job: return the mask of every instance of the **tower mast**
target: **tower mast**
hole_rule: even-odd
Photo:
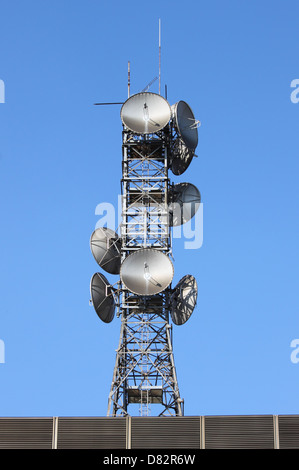
[[[185,172],[191,163],[198,140],[197,130],[199,121],[195,120],[192,110],[186,102],[180,101],[171,106],[161,95],[161,20],[159,20],[159,95],[147,91],[152,82],[140,93],[130,95],[130,62],[128,62],[128,98],[125,102],[94,103],[100,105],[121,104],[122,135],[121,218],[120,235],[105,227],[97,228],[92,234],[90,244],[92,253],[99,266],[111,274],[121,276],[115,288],[102,273],[94,273],[90,283],[91,301],[100,319],[107,324],[113,320],[116,308],[121,321],[120,335],[108,402],[107,416],[127,416],[138,407],[140,416],[149,416],[153,405],[157,416],[182,416],[184,411],[178,384],[172,344],[172,325],[183,325],[190,317],[197,302],[197,286],[195,278],[189,274],[184,276],[173,289],[172,284],[174,269],[172,261],[172,227],[186,223],[194,216],[201,202],[200,192],[193,184],[187,183],[172,184],[169,177],[169,170],[176,176]]]

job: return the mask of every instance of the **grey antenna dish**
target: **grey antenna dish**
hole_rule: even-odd
[[[172,280],[174,273],[173,265],[167,255],[160,251],[150,248],[140,249],[128,256],[123,262],[121,266],[120,273],[121,280],[130,291],[137,295],[148,296],[154,295],[160,293],[168,287]]]
[[[123,105],[121,109],[121,119],[125,127],[137,134],[149,134],[154,133],[162,129],[167,125],[171,118],[171,109],[169,104],[165,98],[158,94],[147,92],[141,92],[130,97]]]
[[[194,216],[198,209],[201,202],[201,195],[197,187],[190,183],[186,183],[185,182],[173,185],[172,202],[169,206],[169,222],[171,226],[178,226],[183,224],[189,221]]]
[[[108,281],[104,275],[100,273],[95,273],[92,277],[90,284],[90,291],[92,303],[97,314],[102,321],[106,323],[110,323],[113,320],[115,311],[115,304],[114,299],[110,285]]]
[[[198,292],[196,280],[192,275],[186,275],[180,280],[175,288],[173,293],[171,297],[171,316],[173,323],[177,325],[181,325],[187,322],[191,315],[195,307],[197,300],[197,294]]]
[[[171,154],[171,164],[170,168],[174,175],[180,175],[186,171],[190,164],[194,155],[194,151],[186,146],[181,138],[177,138],[174,142]]]
[[[172,115],[176,129],[184,143],[190,149],[194,151],[198,143],[198,129],[197,131],[198,122],[195,118],[193,112],[190,107],[187,103],[183,101],[179,101],[171,107]]]
[[[119,274],[121,261],[121,241],[117,234],[110,229],[103,227],[98,228],[92,233],[90,241],[90,247],[93,255],[97,263],[104,269],[111,274]]]

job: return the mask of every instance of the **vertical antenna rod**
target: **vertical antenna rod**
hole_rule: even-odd
[[[159,19],[159,94],[161,94],[161,19]]]
[[[128,99],[130,96],[130,61],[128,61]]]

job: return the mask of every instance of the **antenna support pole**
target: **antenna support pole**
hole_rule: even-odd
[[[161,94],[161,19],[159,19],[159,94]]]
[[[128,99],[130,96],[130,61],[128,61]]]

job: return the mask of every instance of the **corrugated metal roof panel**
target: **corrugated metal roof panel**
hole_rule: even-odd
[[[57,418],[58,422],[57,433],[58,431],[57,447],[63,449],[83,448],[88,449],[108,449],[119,448],[126,449],[126,424],[131,421],[131,447],[136,449],[167,448],[200,448],[200,437],[206,449],[239,448],[274,448],[274,422],[278,423],[276,439],[281,449],[299,449],[299,415],[280,415],[276,418],[269,414],[259,416],[222,416],[160,417],[133,417],[128,421],[124,418],[90,417],[67,417]],[[53,417],[49,418],[0,418],[0,449],[51,449],[53,437]],[[201,422],[206,433],[200,433],[200,426]]]
[[[132,449],[143,448],[153,449],[164,448],[200,448],[200,416],[192,416],[190,417],[132,417],[131,445]]]
[[[115,418],[91,417],[65,417],[61,418],[58,418],[58,432],[57,449],[111,449],[113,448],[126,449],[126,419],[119,417]]]
[[[53,418],[0,418],[0,449],[52,449],[52,442]]]
[[[274,449],[274,438],[273,415],[262,415],[260,416],[205,416],[205,449]]]
[[[279,445],[280,449],[299,449],[299,415],[278,415],[279,431]]]

